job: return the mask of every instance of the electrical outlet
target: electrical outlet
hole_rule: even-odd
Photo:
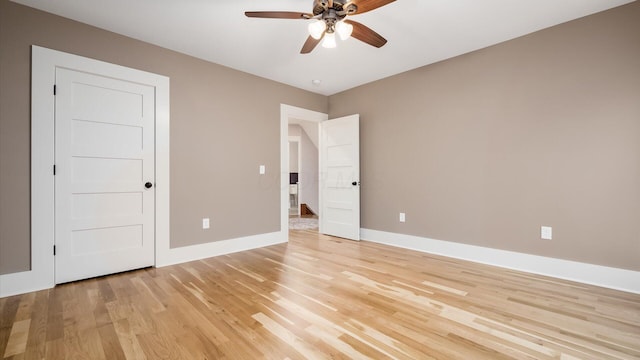
[[[210,219],[208,218],[203,218],[202,221],[202,228],[205,229],[209,229],[210,227]]]
[[[259,174],[264,175],[266,173],[266,169],[265,165],[260,165],[259,168]]]
[[[541,238],[545,240],[551,240],[552,238],[552,227],[546,226],[541,226]]]
[[[400,214],[399,212],[399,221],[404,223],[406,220],[406,218],[405,213],[401,212]]]

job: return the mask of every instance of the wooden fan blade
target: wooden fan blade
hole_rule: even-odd
[[[352,3],[357,6],[357,11],[353,15],[357,14],[361,14],[378,8],[386,5],[395,1],[396,0],[353,0],[349,3]]]
[[[280,11],[246,11],[245,14],[247,17],[264,18],[290,19],[309,19],[313,17],[313,14],[305,13],[294,12]]]
[[[303,46],[300,52],[302,54],[306,54],[311,52],[317,45],[321,41],[324,36],[324,33],[320,39],[316,39],[311,36],[308,37]]]
[[[386,39],[371,29],[364,25],[360,23],[350,20],[344,20],[344,22],[353,25],[353,31],[351,36],[359,40],[375,47],[379,48],[383,46],[387,43]]]

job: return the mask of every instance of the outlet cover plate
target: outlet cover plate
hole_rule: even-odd
[[[210,219],[208,218],[203,218],[202,221],[202,228],[205,229],[209,229],[210,227]]]

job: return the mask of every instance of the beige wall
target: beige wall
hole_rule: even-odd
[[[640,100],[640,6],[638,2],[562,25],[480,51],[379,81],[328,98],[316,95],[2,0],[0,0],[0,275],[29,269],[30,45],[34,44],[169,76],[171,80],[171,245],[177,247],[279,230],[279,103],[330,113],[332,117],[361,113],[362,195],[362,226],[369,228],[630,269],[640,271]],[[553,241],[539,241],[539,225],[554,226]],[[201,217],[211,217],[212,230],[200,230]],[[262,215],[245,222],[248,205]],[[407,222],[401,225],[397,220],[399,211],[407,212]],[[260,164],[267,165],[267,176],[259,177],[257,169]],[[244,149],[228,159],[229,147]]]
[[[298,151],[300,143],[299,141],[289,141],[289,172],[292,173],[296,173],[299,171],[298,166]]]
[[[279,136],[280,104],[284,103],[327,113],[327,97],[307,92],[217,65],[3,0],[0,0],[0,274],[29,270],[30,263],[30,45],[37,45],[164,75],[171,78],[171,247],[178,247],[280,230],[280,141]],[[211,217],[212,228],[206,232],[201,229],[202,217]],[[259,164],[266,165],[267,173],[264,177],[257,174]],[[239,149],[243,151],[233,151],[233,158],[229,157],[229,149]],[[255,215],[247,221],[248,209]]]
[[[362,227],[367,228],[540,255],[640,271],[640,2],[635,3],[551,28],[495,46],[359,87],[330,97],[330,117],[361,113],[361,133]],[[553,226],[553,241],[540,240],[540,225]],[[407,223],[398,223],[398,212],[407,212]]]
[[[299,203],[304,204],[316,214],[319,214],[319,174],[319,155],[317,147],[315,146],[308,133],[303,128],[299,126],[301,130],[301,140],[300,144],[301,160],[300,179],[301,183],[300,198]],[[314,121],[313,125],[318,126]]]

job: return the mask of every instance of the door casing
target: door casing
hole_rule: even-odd
[[[53,173],[55,144],[54,139],[54,89],[56,68],[65,68],[122,79],[126,79],[155,87],[156,91],[156,122],[155,137],[156,149],[155,172],[156,185],[155,260],[156,266],[166,261],[170,254],[169,231],[169,191],[169,78],[164,76],[32,45],[32,63],[31,142],[31,270],[2,277],[2,285],[10,289],[8,293],[20,293],[54,287],[54,177]]]

